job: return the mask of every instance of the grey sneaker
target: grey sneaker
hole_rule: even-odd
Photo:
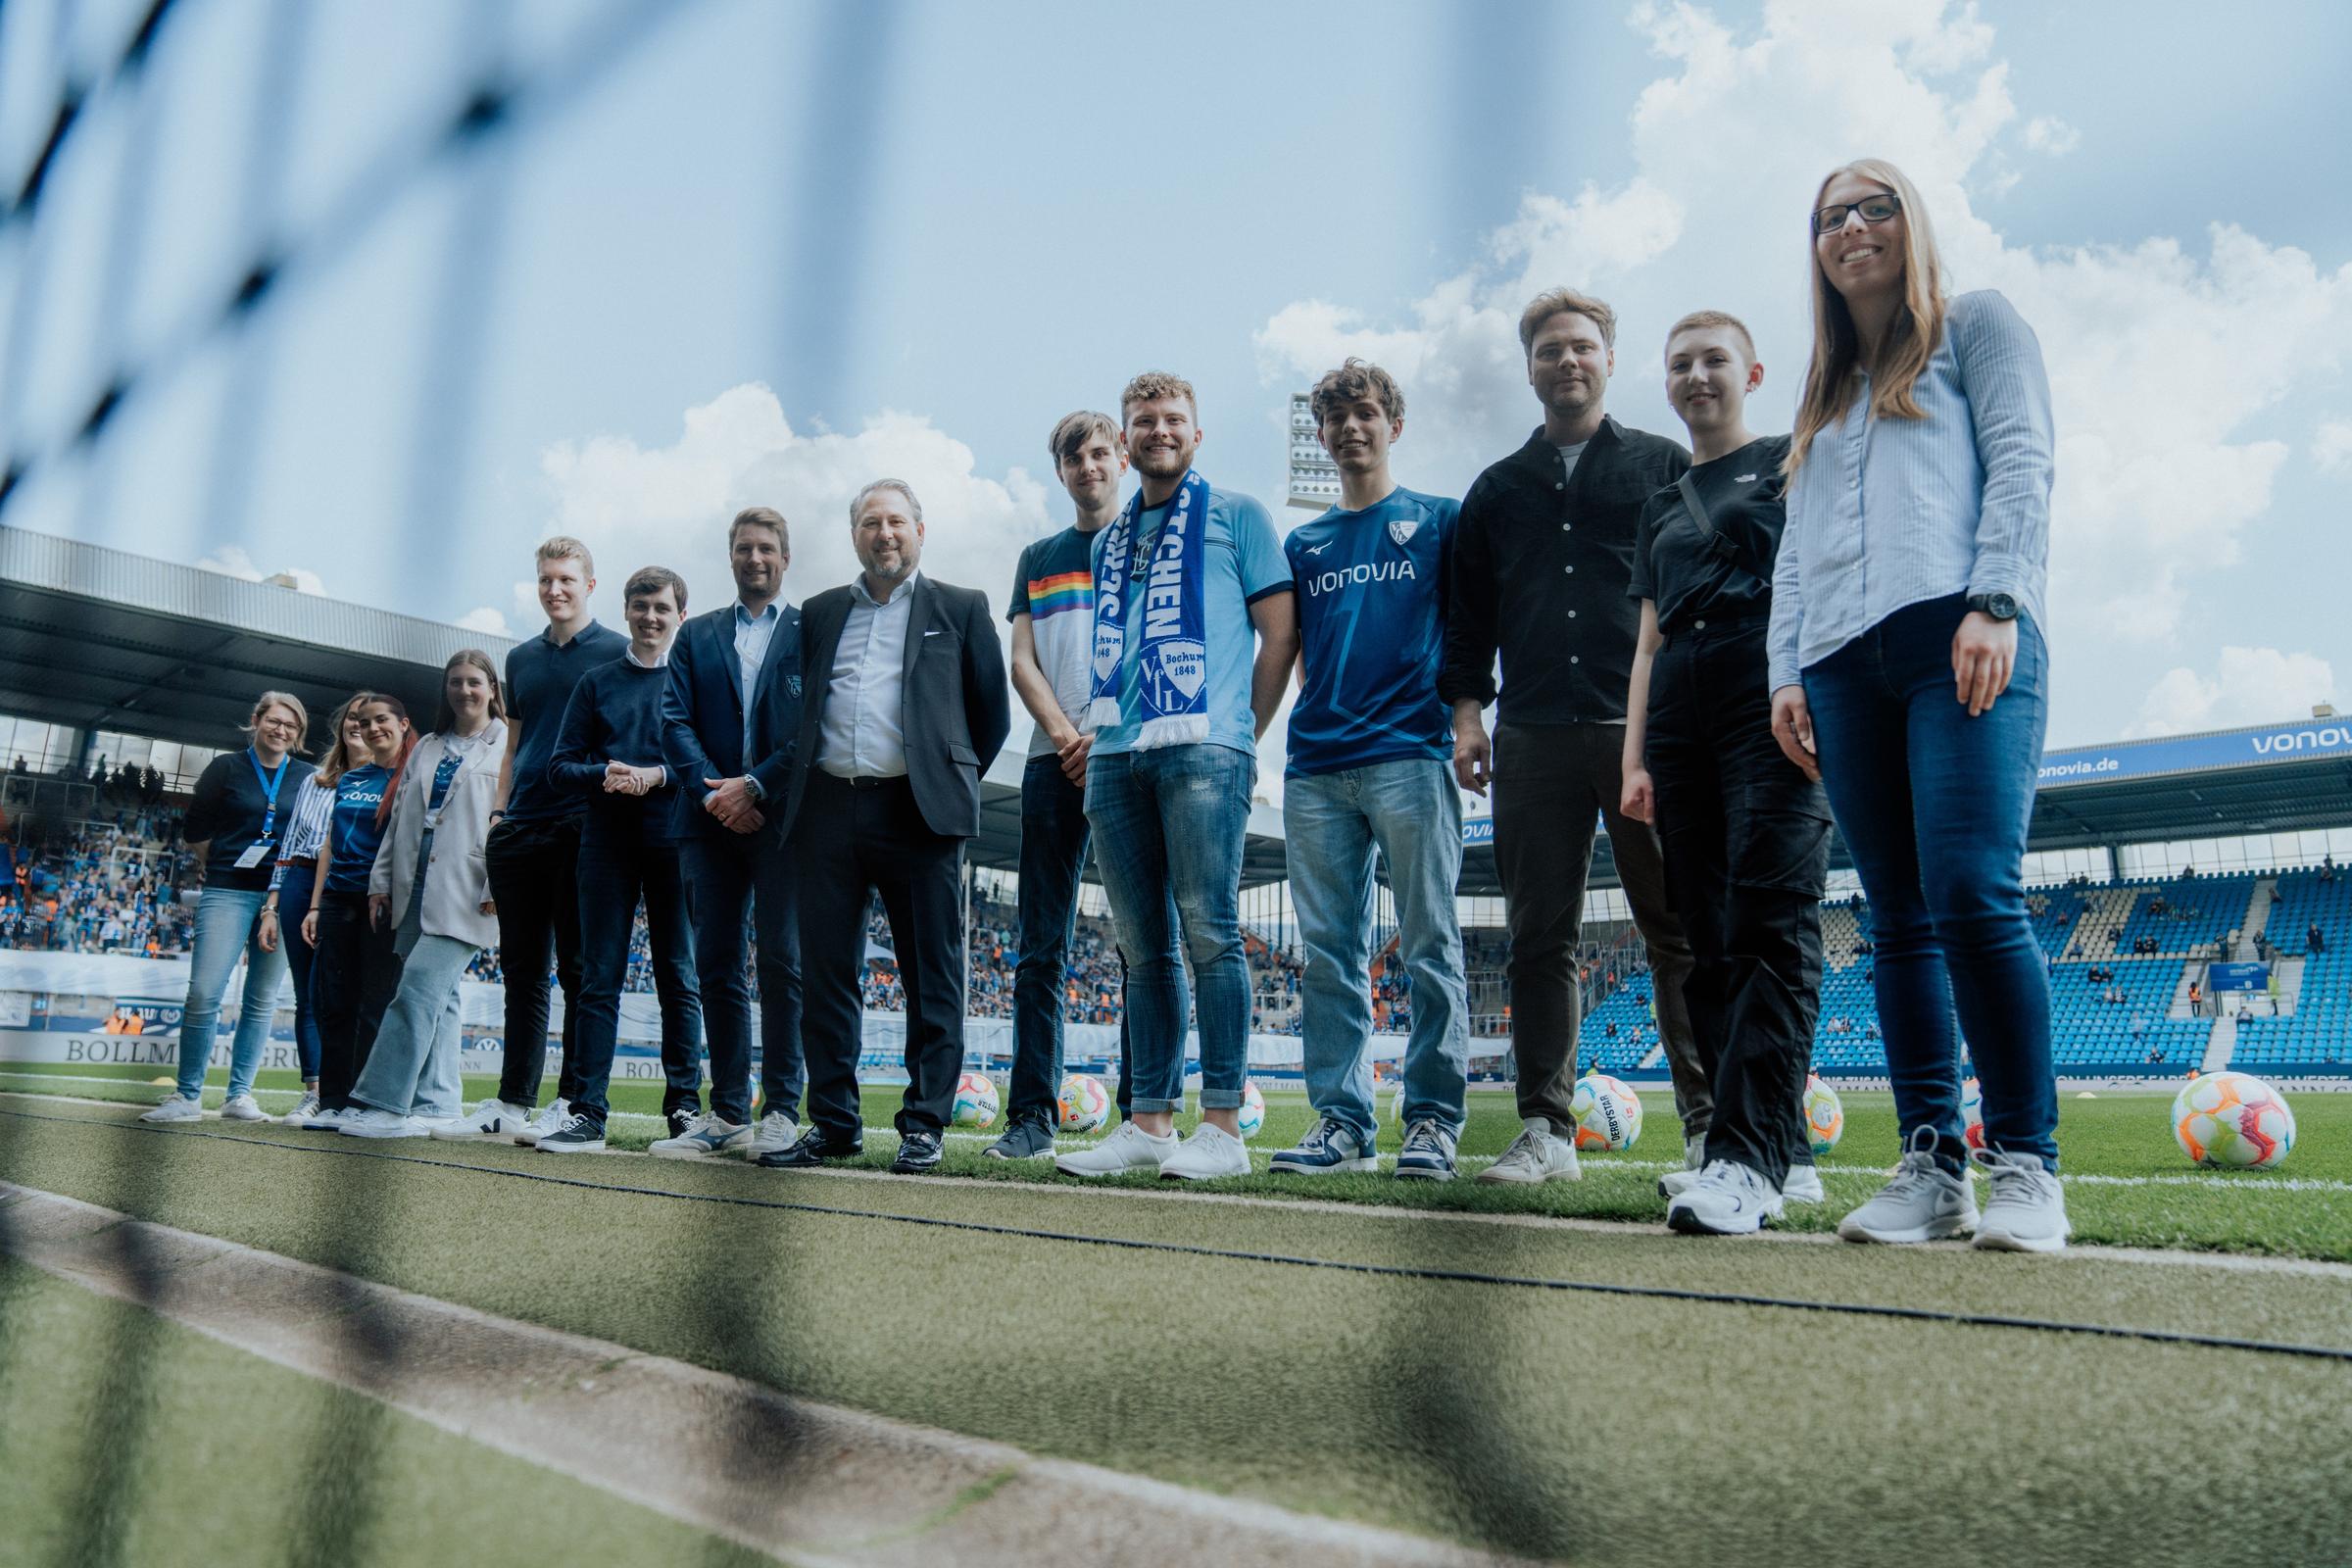
[[[302,1126],[318,1114],[319,1107],[319,1098],[315,1090],[305,1092],[294,1107],[281,1119],[288,1125]]]
[[[2063,1250],[2071,1233],[2061,1185],[2056,1175],[2045,1168],[2038,1156],[1991,1150],[1972,1151],[1971,1159],[1988,1178],[1988,1194],[1973,1244],[1979,1249],[2046,1252]]]
[[[1523,1132],[1495,1161],[1476,1177],[1481,1183],[1529,1185],[1555,1180],[1581,1180],[1581,1168],[1573,1143],[1554,1134],[1547,1120],[1539,1117],[1523,1119]]]
[[[1133,1121],[1126,1121],[1097,1146],[1056,1156],[1055,1169],[1063,1174],[1093,1178],[1122,1175],[1143,1170],[1156,1171],[1179,1151],[1179,1141],[1173,1133],[1156,1137],[1143,1132]]]
[[[763,1153],[779,1152],[792,1147],[800,1140],[801,1128],[797,1119],[789,1110],[777,1109],[764,1112],[757,1124],[754,1135],[745,1152],[745,1158],[756,1160]]]
[[[698,1159],[742,1154],[752,1142],[755,1133],[752,1128],[729,1122],[713,1112],[696,1117],[686,1132],[676,1137],[654,1142],[648,1149],[648,1153],[658,1157]]]
[[[1003,1134],[983,1152],[986,1156],[1005,1160],[1053,1157],[1056,1152],[1052,1129],[1043,1119],[1025,1115],[1009,1124]]]
[[[230,1098],[223,1104],[220,1111],[221,1117],[227,1120],[249,1122],[265,1122],[274,1119],[262,1109],[253,1096],[249,1093]]]
[[[1668,1210],[1668,1226],[1679,1233],[1697,1235],[1750,1235],[1780,1215],[1783,1205],[1782,1196],[1761,1173],[1744,1164],[1728,1160],[1711,1161],[1687,1190],[1675,1198]]]
[[[1837,1233],[1847,1242],[1910,1244],[1966,1235],[1978,1224],[1977,1204],[1965,1176],[1946,1173],[1936,1163],[1931,1151],[1935,1134],[1924,1127],[1915,1134],[1913,1145],[1903,1155],[1895,1173],[1879,1194],[1840,1220]]]
[[[203,1118],[199,1100],[173,1094],[138,1118],[143,1123],[162,1123],[195,1122]]]

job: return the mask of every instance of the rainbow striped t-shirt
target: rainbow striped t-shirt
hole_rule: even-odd
[[[1028,545],[1022,553],[1008,600],[1007,618],[1030,614],[1040,665],[1052,684],[1060,707],[1075,726],[1089,700],[1094,594],[1091,550],[1096,534],[1071,527]],[[1029,750],[1031,757],[1054,750],[1042,725],[1034,728]]]

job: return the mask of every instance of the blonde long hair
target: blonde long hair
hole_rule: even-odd
[[[1939,343],[1946,312],[1941,260],[1927,208],[1909,178],[1895,166],[1882,159],[1860,159],[1832,170],[1821,183],[1809,212],[1818,212],[1831,182],[1847,173],[1882,184],[1898,196],[1905,223],[1904,295],[1875,367],[1869,413],[1879,418],[1925,418],[1912,391]],[[1859,335],[1844,300],[1828,279],[1807,221],[1814,329],[1812,354],[1799,399],[1786,473],[1792,476],[1805,458],[1813,437],[1839,416],[1850,402],[1860,356]]]

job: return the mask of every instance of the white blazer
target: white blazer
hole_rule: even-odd
[[[483,740],[453,778],[437,824],[420,922],[422,933],[450,938],[481,949],[497,945],[497,917],[480,912],[480,904],[489,899],[485,853],[489,816],[510,734],[505,722],[493,718]],[[415,749],[405,770],[389,825],[370,871],[369,894],[390,898],[386,920],[395,929],[405,916],[414,889],[416,867],[432,779],[447,751],[440,733],[425,736]]]

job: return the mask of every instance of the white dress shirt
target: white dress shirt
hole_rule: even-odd
[[[752,754],[752,731],[759,678],[780,621],[780,600],[773,600],[755,616],[739,600],[734,607],[733,641],[739,663],[743,717],[743,767],[747,773],[757,760]]]
[[[820,730],[816,765],[835,777],[900,777],[907,772],[902,710],[905,663],[911,612],[911,594],[917,573],[910,571],[885,601],[877,602],[866,587],[862,573],[853,584],[853,606],[845,622],[831,670],[829,690]]]

